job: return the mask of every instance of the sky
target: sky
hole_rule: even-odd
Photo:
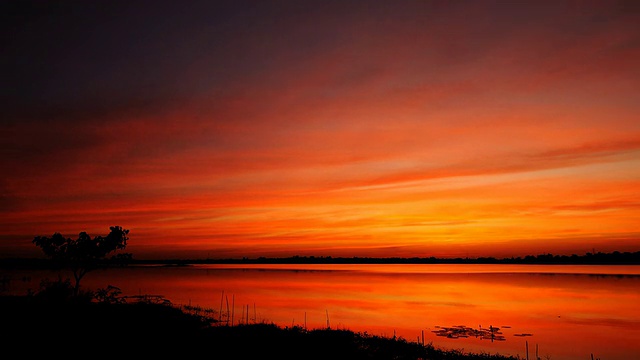
[[[345,257],[507,257],[541,253],[564,254],[640,250],[640,3],[632,1],[107,1],[2,1],[0,169],[0,257],[38,257],[43,254],[30,240],[58,232],[75,239],[83,231],[92,236],[106,235],[114,224],[130,230],[127,250],[137,259],[320,256]]]

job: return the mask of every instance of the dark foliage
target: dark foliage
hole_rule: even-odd
[[[124,229],[119,226],[111,226],[110,233],[106,236],[97,236],[92,238],[85,232],[79,233],[78,239],[74,240],[65,237],[59,233],[54,233],[51,237],[43,236],[35,236],[32,242],[37,246],[41,248],[45,254],[54,260],[77,263],[94,262],[99,259],[103,258],[108,254],[114,251],[124,249],[127,244],[129,230]]]
[[[0,296],[0,329],[3,334],[2,343],[5,354],[17,354],[28,358],[36,356],[75,358],[85,358],[92,354],[116,354],[120,357],[165,358],[173,357],[186,359],[204,357],[216,359],[263,359],[267,358],[288,359],[386,359],[458,359],[462,360],[485,359],[518,359],[513,357],[483,354],[464,354],[455,350],[449,351],[438,349],[430,345],[423,346],[415,342],[367,335],[346,330],[330,329],[306,330],[300,327],[282,328],[272,324],[262,323],[233,326],[216,325],[211,319],[187,313],[174,306],[143,301],[131,303],[117,302],[73,301],[65,302],[54,301],[38,293],[26,296]]]
[[[76,240],[70,238],[66,238],[59,233],[54,233],[51,237],[43,236],[37,236],[31,241],[37,246],[41,248],[45,255],[53,261],[52,265],[59,268],[66,268],[73,272],[75,283],[73,290],[76,295],[80,291],[80,280],[90,271],[101,265],[101,261],[109,254],[118,250],[126,249],[129,230],[123,228],[119,226],[111,226],[110,233],[106,236],[97,236],[92,238],[85,232],[81,232]],[[125,256],[124,259],[130,258]],[[119,260],[123,259],[121,256]]]

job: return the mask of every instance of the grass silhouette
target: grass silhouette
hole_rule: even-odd
[[[168,302],[146,301],[144,297],[132,302],[95,302],[87,297],[61,298],[29,294],[25,296],[0,296],[0,325],[2,332],[2,349],[7,354],[50,357],[61,355],[67,358],[106,357],[178,358],[249,359],[275,358],[280,359],[393,359],[459,359],[463,360],[482,359],[518,359],[518,357],[504,356],[498,354],[466,353],[459,350],[447,350],[408,341],[402,338],[389,338],[339,329],[305,329],[301,327],[282,327],[266,322],[230,326],[219,323],[211,317],[176,307]]]

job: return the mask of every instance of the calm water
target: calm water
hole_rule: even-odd
[[[192,305],[213,310],[215,315],[230,323],[266,321],[285,326],[295,325],[310,328],[342,328],[377,335],[403,337],[408,340],[430,342],[437,346],[460,349],[466,351],[496,353],[526,357],[527,345],[530,359],[535,359],[536,348],[541,359],[584,359],[621,360],[640,359],[640,266],[446,265],[199,265],[186,267],[138,267],[93,271],[83,281],[83,286],[92,289],[105,287],[109,284],[120,287],[125,295],[154,294],[161,295],[178,305]],[[56,279],[56,273],[44,272],[17,273],[2,274],[11,279],[3,293],[24,294],[28,288],[37,289],[41,277]],[[493,339],[478,334],[489,333],[493,330]]]

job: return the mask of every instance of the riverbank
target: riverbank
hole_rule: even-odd
[[[39,299],[33,296],[0,296],[0,313],[3,338],[3,351],[14,354],[77,357],[98,354],[117,356],[165,357],[170,356],[188,357],[195,356],[219,359],[255,359],[266,358],[289,359],[447,359],[473,360],[478,359],[513,360],[519,358],[494,354],[480,354],[436,348],[430,344],[424,344],[399,338],[388,338],[340,329],[305,329],[298,327],[281,327],[268,323],[228,326],[218,324],[208,316],[169,305],[140,301],[129,303],[101,303],[82,301],[55,301]]]

